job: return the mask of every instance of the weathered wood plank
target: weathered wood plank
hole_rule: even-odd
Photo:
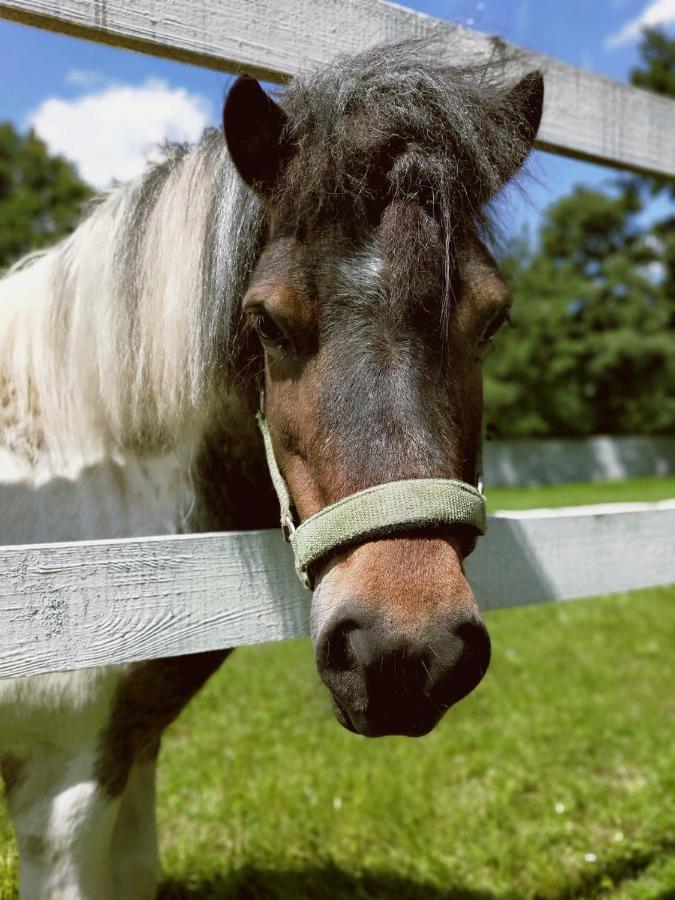
[[[0,548],[0,676],[14,676],[124,662],[281,639],[307,633],[310,595],[302,588],[294,572],[281,533],[270,531],[69,543]]]
[[[278,82],[328,61],[341,53],[351,54],[377,44],[412,37],[441,36],[448,60],[455,62],[494,59],[506,45],[490,37],[381,0],[164,0],[11,0],[0,0],[0,17],[224,71],[246,72]],[[544,56],[508,47],[517,58],[513,69],[524,70],[539,66],[546,74],[546,105],[538,145],[550,151],[644,173],[675,178],[675,102],[598,76]]]
[[[289,549],[277,531],[213,534],[9,547],[0,547],[0,677],[12,677],[125,662],[283,639],[307,633],[310,595],[302,589],[293,571]],[[468,561],[467,572],[483,608],[489,609],[675,583],[675,502],[634,509],[586,513],[547,511],[491,517],[489,531]]]
[[[483,609],[493,609],[533,603],[563,600],[675,583],[675,501],[670,500],[657,503],[611,504],[563,509],[510,512],[491,517],[488,534],[467,561],[467,574]]]

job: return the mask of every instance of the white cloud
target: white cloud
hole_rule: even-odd
[[[64,155],[76,164],[81,176],[96,188],[107,187],[112,180],[126,181],[141,173],[149,159],[157,157],[157,147],[166,141],[193,142],[198,140],[211,118],[212,106],[203,96],[188,93],[184,88],[172,88],[163,80],[150,78],[140,86],[114,84],[72,99],[48,98],[29,116],[28,123],[48,145],[50,151]]]
[[[675,0],[652,0],[643,10],[641,14],[628,22],[616,32],[609,36],[604,42],[605,48],[613,48],[626,44],[639,38],[643,28],[672,24],[675,20]]]
[[[65,84],[76,87],[88,88],[101,84],[106,81],[106,77],[102,73],[93,70],[71,69],[66,74],[64,80]]]

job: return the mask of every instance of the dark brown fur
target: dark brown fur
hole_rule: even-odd
[[[100,749],[95,776],[103,789],[113,798],[123,791],[133,762],[153,757],[157,754],[162,733],[223,661],[231,651],[224,650],[181,657],[155,660],[135,664],[119,684],[110,721],[100,739]]]

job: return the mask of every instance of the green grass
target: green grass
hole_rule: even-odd
[[[527,488],[487,488],[488,511],[526,509],[540,507],[556,507],[600,503],[612,503],[650,501],[675,498],[675,476],[634,478],[618,482],[577,483],[542,486]]]
[[[160,772],[160,814],[165,900],[184,898],[318,898],[416,898],[420,900],[607,897],[636,900],[672,897],[675,884],[675,819],[667,803],[674,795],[672,649],[675,644],[675,589],[666,588],[576,602],[488,612],[494,655],[490,671],[477,691],[452,710],[432,734],[422,739],[389,738],[372,741],[347,733],[332,719],[327,694],[316,677],[310,644],[305,640],[238,650],[166,734]],[[0,815],[0,897],[13,898],[16,866],[9,830]]]

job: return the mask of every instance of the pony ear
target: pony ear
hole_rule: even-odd
[[[281,166],[289,154],[289,147],[283,136],[286,119],[285,113],[263,90],[257,80],[250,77],[239,77],[228,93],[223,110],[223,120],[226,143],[233,163],[244,181],[259,192],[264,193],[272,184]]]
[[[544,82],[542,72],[534,71],[528,74],[511,89],[507,96],[507,102],[514,115],[522,141],[523,153],[516,161],[515,171],[522,165],[533,146],[540,124],[543,110],[544,88]]]

